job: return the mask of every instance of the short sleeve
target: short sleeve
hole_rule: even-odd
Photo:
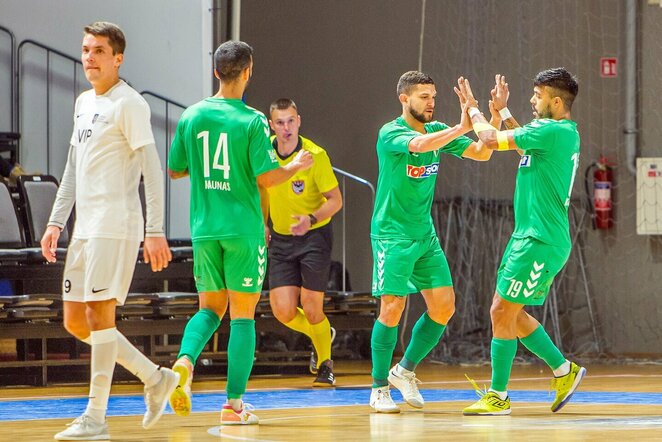
[[[513,137],[517,147],[525,151],[536,151],[540,152],[545,150],[554,144],[555,133],[554,128],[554,124],[552,124],[552,120],[544,119],[535,120],[525,126],[517,128],[514,131]]]
[[[409,153],[409,144],[411,140],[420,134],[415,131],[402,126],[393,125],[393,126],[382,128],[379,134],[379,144],[384,151],[394,153]]]
[[[122,103],[118,123],[120,129],[125,137],[130,148],[134,150],[149,144],[155,144],[150,121],[151,113],[149,106],[145,101],[140,98],[128,98]]]
[[[326,193],[338,186],[338,182],[334,172],[329,158],[326,152],[322,151],[314,156],[314,162],[315,174],[314,174],[316,185],[321,193]]]
[[[275,152],[269,139],[270,132],[265,115],[261,114],[252,120],[249,126],[249,144],[248,148],[250,165],[254,175],[256,177],[264,173],[279,167]]]
[[[184,132],[185,122],[184,116],[183,115],[177,126],[168,157],[168,168],[175,172],[182,172],[188,169],[188,162],[185,144],[185,136]]]

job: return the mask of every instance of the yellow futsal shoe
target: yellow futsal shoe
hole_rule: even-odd
[[[178,416],[187,416],[190,414],[192,406],[191,399],[191,386],[193,374],[193,366],[190,360],[186,357],[182,357],[177,360],[172,369],[172,370],[180,375],[178,384],[177,386],[170,396],[169,402],[172,409]]]
[[[551,408],[551,412],[557,412],[564,406],[567,404],[578,387],[586,373],[586,369],[572,362],[571,364],[570,371],[567,375],[552,379],[551,388],[556,390],[556,396]]]
[[[466,416],[474,416],[511,415],[510,399],[508,397],[503,401],[498,394],[494,392],[480,389],[476,383],[467,376],[467,379],[471,382],[475,389],[477,394],[480,398],[477,402],[463,410],[463,414]]]

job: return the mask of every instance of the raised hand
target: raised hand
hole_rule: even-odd
[[[507,107],[507,103],[509,96],[509,91],[505,76],[496,73],[495,78],[495,85],[491,92],[492,100],[497,111]]]
[[[464,99],[466,104],[468,108],[474,107],[478,107],[478,102],[475,98],[470,85],[469,80],[462,77],[458,78],[458,87],[454,89],[458,97],[462,97],[461,100]]]

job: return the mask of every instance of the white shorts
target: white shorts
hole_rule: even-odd
[[[126,299],[133,276],[141,241],[98,238],[90,239],[72,239],[68,248],[63,280],[63,301],[79,302],[102,301],[112,299],[117,299],[119,305],[123,305]]]

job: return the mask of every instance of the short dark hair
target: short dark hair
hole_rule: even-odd
[[[285,110],[293,107],[298,114],[298,109],[296,103],[292,99],[288,98],[279,98],[271,103],[269,110],[269,116],[275,110]]]
[[[253,53],[253,48],[245,42],[231,40],[223,43],[217,48],[214,54],[214,67],[222,82],[232,82],[236,80],[246,68],[250,66]]]
[[[118,54],[123,54],[126,47],[126,40],[123,31],[115,24],[108,22],[98,21],[84,27],[84,34],[91,34],[97,36],[103,36],[108,38],[109,44],[113,51],[113,55]]]
[[[545,86],[554,90],[551,95],[561,98],[568,112],[571,108],[574,100],[578,93],[578,83],[576,78],[562,66],[557,68],[547,69],[537,74],[534,79],[534,86]]]
[[[419,71],[408,71],[403,74],[400,78],[397,85],[397,95],[404,94],[409,95],[411,92],[413,87],[420,84],[435,84],[433,80],[429,75]]]

